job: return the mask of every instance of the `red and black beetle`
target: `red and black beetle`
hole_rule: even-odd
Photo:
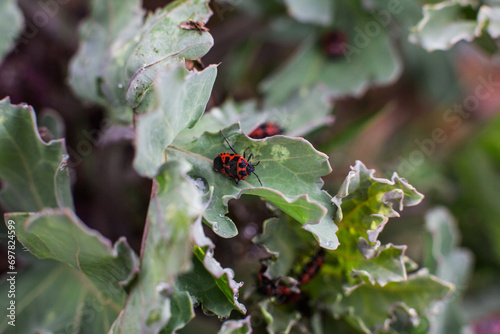
[[[266,122],[261,124],[253,130],[252,130],[248,136],[254,139],[261,139],[272,136],[282,134],[283,130],[277,123],[273,122]]]
[[[269,297],[274,297],[279,304],[284,303],[297,303],[302,297],[301,293],[297,286],[289,286],[282,283],[279,278],[275,279],[271,279],[266,275],[267,267],[263,263],[258,273],[258,279],[260,283],[259,290],[261,292]]]
[[[257,178],[262,187],[262,184],[258,175],[254,172],[255,168],[260,162],[254,165],[251,164],[250,161],[254,155],[253,153],[249,155],[248,159],[246,159],[246,149],[244,152],[243,156],[239,155],[231,145],[221,130],[222,135],[229,146],[234,153],[221,153],[215,158],[213,163],[215,171],[219,172],[227,177],[235,179],[236,184],[239,184],[239,181],[244,179],[248,176],[253,173]]]
[[[267,267],[266,265],[262,264],[257,277],[260,283],[259,290],[264,294],[270,297],[274,297],[279,303],[296,303],[303,299],[300,289],[300,286],[308,283],[311,279],[317,275],[325,261],[325,249],[319,248],[314,255],[311,260],[304,265],[301,271],[297,276],[297,281],[295,285],[288,286],[282,283],[279,278],[275,279],[272,279],[266,275]]]
[[[322,37],[321,42],[321,46],[324,54],[331,59],[338,59],[344,56],[347,51],[346,48],[348,47],[347,40],[347,34],[343,31],[339,30],[335,30],[325,33]]]
[[[325,252],[323,248],[319,248],[316,252],[312,259],[304,266],[301,272],[298,277],[299,284],[306,284],[317,274],[324,263],[325,259]]]

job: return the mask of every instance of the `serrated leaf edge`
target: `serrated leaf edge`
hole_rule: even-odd
[[[372,214],[371,217],[377,217],[383,220],[378,225],[377,229],[373,230],[367,230],[367,232],[370,242],[375,242],[385,226],[389,218],[400,216],[398,212],[392,208],[390,201],[393,200],[399,200],[399,210],[402,211],[405,206],[413,206],[419,204],[425,196],[419,192],[403,178],[401,178],[395,171],[390,179],[392,180],[374,177],[375,169],[367,169],[366,167],[361,161],[357,160],[354,166],[351,166],[351,170],[341,186],[337,195],[332,198],[332,202],[335,208],[334,211],[334,222],[338,223],[343,219],[343,215],[341,206],[343,198],[347,197],[347,196],[360,185],[355,183],[360,181],[355,178],[362,172],[367,172],[369,178],[376,182],[383,183],[390,185],[395,185],[399,183],[410,191],[414,192],[417,198],[414,199],[406,197],[401,189],[394,189],[386,192],[383,196],[382,200],[384,204],[388,204],[391,209],[390,213],[385,215],[379,214]]]

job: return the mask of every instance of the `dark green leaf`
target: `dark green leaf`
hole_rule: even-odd
[[[474,224],[465,224],[461,226],[465,244],[475,245],[475,256],[484,261],[491,261],[493,258],[496,263],[500,263],[500,243],[496,242],[500,239],[500,226],[497,219],[500,215],[500,207],[496,199],[500,197],[500,179],[498,172],[500,165],[500,134],[498,130],[500,125],[500,117],[488,121],[488,125],[475,137],[471,139],[468,144],[461,148],[451,165],[457,176],[460,187],[461,197],[456,209],[464,219],[476,221]]]
[[[272,277],[287,276],[300,255],[315,248],[315,245],[311,245],[311,235],[292,219],[288,219],[283,214],[278,218],[273,218],[266,220],[263,224],[263,233],[252,239],[255,243],[264,247],[268,252],[276,257],[277,261],[268,264],[269,269],[268,274]]]
[[[195,246],[193,260],[193,267],[191,271],[178,277],[177,286],[178,289],[188,291],[192,298],[201,303],[204,311],[214,313],[221,317],[228,317],[233,309],[239,311],[244,314],[246,310],[245,306],[238,301],[239,289],[243,284],[234,281],[234,272],[228,268],[224,269],[213,257],[213,245],[210,247],[205,247]]]
[[[195,315],[193,311],[193,307],[191,297],[187,292],[176,291],[174,295],[170,297],[170,318],[168,322],[166,327],[161,331],[162,334],[171,333],[176,333],[177,330],[184,327]]]
[[[297,323],[301,316],[299,312],[295,310],[293,311],[287,310],[275,305],[268,300],[259,303],[259,306],[265,321],[267,324],[266,328],[269,334],[288,334]]]

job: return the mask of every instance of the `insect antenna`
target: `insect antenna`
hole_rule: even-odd
[[[261,181],[257,174],[254,172],[253,173],[257,178],[261,186],[263,186]]]
[[[223,133],[221,129],[220,131],[226,142],[234,153],[238,155],[238,154],[229,142],[225,135]]]

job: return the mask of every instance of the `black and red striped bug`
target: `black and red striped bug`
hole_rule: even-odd
[[[303,268],[301,272],[298,276],[299,285],[305,284],[311,280],[319,271],[321,267],[324,263],[325,257],[325,251],[320,247],[313,257]]]
[[[301,293],[297,286],[288,286],[281,282],[280,278],[274,279],[269,278],[266,273],[268,267],[262,264],[260,269],[258,273],[258,279],[260,283],[259,289],[261,292],[269,297],[274,297],[278,303],[294,303],[298,302],[302,298]]]
[[[282,134],[283,130],[277,123],[273,122],[266,122],[261,124],[256,128],[250,132],[248,136],[254,139],[261,139],[272,136]]]
[[[324,249],[320,248],[309,262],[304,265],[297,277],[297,281],[295,285],[288,286],[281,282],[280,278],[274,279],[269,278],[266,274],[267,266],[262,265],[258,273],[258,279],[260,283],[259,290],[267,296],[275,298],[278,303],[297,303],[303,299],[300,289],[300,286],[309,282],[312,278],[316,276],[324,263],[325,257]]]
[[[222,135],[229,146],[234,153],[221,153],[215,158],[213,163],[215,171],[219,172],[224,175],[235,180],[236,184],[239,184],[239,181],[244,179],[248,176],[253,173],[257,178],[261,186],[263,185],[258,176],[255,172],[255,168],[260,162],[254,165],[249,162],[254,157],[253,153],[249,155],[248,160],[246,157],[246,149],[244,152],[243,156],[239,155],[232,146],[221,130]]]

